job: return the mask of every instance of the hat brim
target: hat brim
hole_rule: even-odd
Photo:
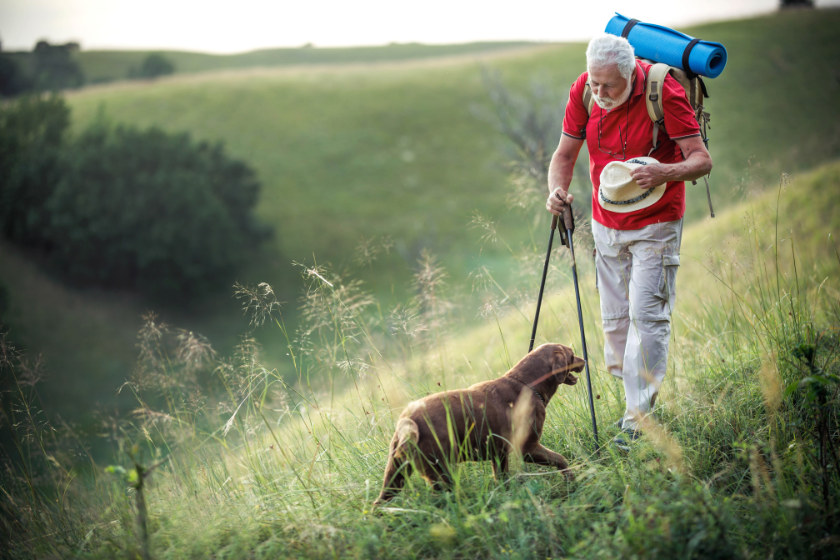
[[[652,193],[640,201],[630,204],[613,204],[605,202],[601,197],[599,192],[596,196],[601,207],[611,212],[618,213],[631,213],[652,206],[661,199],[664,194],[666,187],[666,183],[650,189]]]

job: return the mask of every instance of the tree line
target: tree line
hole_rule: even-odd
[[[0,235],[43,255],[51,269],[66,280],[80,285],[133,290],[158,300],[176,302],[194,299],[230,284],[236,271],[273,231],[256,220],[254,212],[260,188],[255,172],[246,163],[229,157],[221,143],[196,142],[186,133],[174,134],[155,128],[142,129],[112,122],[102,114],[76,137],[69,136],[70,111],[62,97],[54,95],[26,96],[0,107]]]
[[[12,97],[27,93],[55,91],[79,88],[87,83],[85,75],[74,55],[80,51],[80,44],[73,42],[55,46],[45,41],[38,41],[31,52],[0,52],[0,97]],[[130,67],[126,77],[130,79],[147,79],[175,73],[175,65],[168,59],[159,53],[153,53],[146,56],[139,66]]]

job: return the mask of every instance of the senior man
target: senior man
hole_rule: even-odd
[[[653,150],[651,121],[645,105],[645,80],[651,66],[634,58],[634,50],[625,38],[604,34],[593,39],[586,50],[587,70],[573,83],[565,113],[562,136],[549,168],[547,209],[557,216],[574,198],[568,191],[576,159],[585,140],[589,153],[593,206],[592,224],[605,343],[605,365],[611,374],[623,380],[626,406],[614,443],[624,450],[639,436],[641,419],[651,412],[667,368],[671,312],[675,299],[675,283],[685,206],[685,181],[698,179],[710,172],[713,163],[702,141],[699,126],[682,87],[670,75],[665,79],[663,95],[665,132],[660,132],[658,146]],[[630,177],[642,194],[625,200],[612,200],[600,192],[602,171],[611,162],[624,162],[646,156],[654,157],[627,166]],[[594,105],[589,115],[582,101],[586,82],[590,86]],[[644,201],[646,192],[659,188],[661,198]]]

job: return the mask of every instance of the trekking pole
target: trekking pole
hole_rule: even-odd
[[[553,242],[554,233],[557,228],[558,222],[558,216],[552,215],[551,230],[545,261],[536,309],[535,315],[529,347],[529,353],[533,350],[536,334],[540,310],[549,263],[550,256]]]
[[[600,449],[594,405],[593,394],[589,365],[587,347],[585,339],[584,327],[576,266],[576,262],[572,238],[574,230],[574,221],[571,206],[567,204],[564,208],[563,217],[565,233],[561,229],[561,241],[563,245],[568,246],[571,254],[572,262],[572,273],[575,290],[578,315],[585,368],[589,401],[589,406],[596,447],[596,456],[600,456]]]

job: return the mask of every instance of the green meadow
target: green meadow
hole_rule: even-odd
[[[148,317],[140,332],[138,368],[124,389],[136,403],[134,413],[121,418],[104,414],[100,435],[112,448],[111,467],[94,462],[70,426],[44,424],[27,367],[3,363],[19,382],[7,409],[24,462],[6,474],[2,502],[9,557],[159,558],[831,558],[838,533],[837,512],[840,483],[832,453],[837,440],[838,335],[840,253],[831,232],[837,231],[840,166],[833,162],[722,211],[714,228],[699,222],[685,230],[669,372],[653,419],[627,456],[608,445],[624,407],[620,385],[602,370],[597,295],[584,287],[583,302],[602,447],[597,454],[590,429],[584,382],[560,390],[549,404],[543,444],[569,457],[576,480],[514,459],[510,477],[495,482],[487,462],[459,465],[450,491],[435,492],[415,475],[397,498],[372,512],[396,416],[413,398],[499,376],[526,349],[528,322],[510,301],[488,298],[485,325],[465,330],[453,315],[443,269],[428,258],[417,275],[418,295],[401,302],[403,311],[380,320],[372,293],[345,275],[321,267],[309,280],[303,310],[306,336],[290,339],[282,310],[269,290],[241,292],[253,323],[287,345],[297,379],[292,382],[262,364],[254,340],[246,337],[229,357],[215,356],[205,341],[167,329]],[[580,351],[573,292],[568,284],[569,256],[556,255],[538,340],[562,340]],[[593,285],[591,266],[581,263],[581,285]]]
[[[831,558],[839,540],[837,446],[840,254],[835,236],[840,229],[840,82],[833,69],[840,58],[840,10],[814,10],[698,26],[685,32],[726,44],[730,63],[721,78],[708,80],[715,219],[709,219],[703,185],[690,186],[669,369],[654,421],[629,456],[592,443],[584,382],[561,390],[550,404],[542,443],[570,458],[577,480],[517,462],[509,479],[495,483],[487,463],[461,465],[451,492],[435,493],[415,476],[401,496],[374,515],[369,506],[378,493],[393,426],[404,405],[423,395],[500,376],[525,353],[548,231],[538,189],[526,210],[512,206],[512,149],[493,121],[485,76],[496,75],[516,97],[565,104],[569,84],[584,70],[584,45],[458,45],[449,47],[395,46],[366,49],[283,49],[228,58],[182,53],[178,75],[153,81],[96,85],[67,94],[76,134],[98,118],[191,133],[195,139],[218,142],[255,168],[263,187],[257,215],[275,228],[276,238],[238,276],[239,288],[190,308],[155,309],[159,317],[140,319],[150,306],[136,295],[70,287],[53,278],[36,258],[0,243],[0,280],[10,292],[9,335],[1,341],[0,370],[15,383],[2,408],[16,459],[2,475],[2,527],[8,557],[301,558]],[[601,443],[606,444],[623,409],[622,389],[603,369],[599,311],[586,224],[582,219],[575,236]],[[567,249],[554,250],[537,342],[561,342],[581,351]],[[140,53],[82,53],[82,64],[110,77]],[[588,180],[572,183],[577,200],[587,199]],[[32,364],[38,352],[44,354],[44,374]],[[18,360],[13,347],[26,349],[30,360]]]
[[[244,283],[270,282],[287,306],[290,322],[296,324],[296,302],[301,293],[300,270],[290,263],[329,263],[334,267],[352,266],[358,250],[385,242],[391,258],[369,262],[359,276],[383,298],[410,293],[413,270],[423,248],[433,252],[448,269],[452,283],[470,292],[469,274],[486,265],[501,283],[516,287],[516,251],[542,249],[546,216],[512,209],[508,142],[495,128],[482,72],[495,72],[511,91],[527,99],[539,91],[562,108],[569,85],[584,67],[583,44],[529,46],[500,53],[383,63],[249,69],[179,75],[150,82],[125,82],[91,87],[68,95],[77,132],[101,115],[118,122],[190,132],[195,139],[223,142],[230,154],[251,163],[264,186],[257,214],[276,229],[276,240],[237,279]],[[840,110],[836,101],[838,81],[825,62],[840,60],[839,10],[789,13],[687,29],[690,34],[722,41],[730,51],[729,67],[720,79],[708,80],[712,121],[710,149],[716,164],[710,182],[718,210],[775,181],[781,172],[792,174],[840,156]],[[0,277],[9,286],[13,307],[9,322],[21,344],[45,354],[58,371],[72,372],[73,383],[44,398],[73,416],[86,415],[87,405],[70,411],[92,390],[96,401],[113,405],[118,401],[109,387],[130,372],[135,354],[134,335],[147,304],[129,295],[66,288],[41,274],[38,267],[11,248],[3,248],[8,263]],[[246,324],[228,293],[190,310],[158,309],[166,319],[207,335],[222,348],[229,349]],[[476,210],[494,222],[511,249],[479,242],[484,232],[469,225]],[[689,187],[687,221],[708,219],[703,183]],[[264,339],[272,366],[285,368],[283,347]],[[582,172],[572,188],[579,200],[587,200],[588,181]],[[79,398],[63,399],[66,390]]]

